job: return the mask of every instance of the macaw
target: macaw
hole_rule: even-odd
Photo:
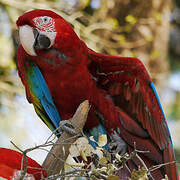
[[[21,166],[22,162],[23,154],[20,153],[16,151],[10,149],[4,148],[0,148],[0,177],[7,178],[5,179],[11,180],[14,176],[14,178],[18,178],[16,177],[21,174],[17,172],[20,171],[22,166],[23,168],[24,166],[25,165]],[[32,178],[32,179],[39,180],[43,177],[47,177],[46,171],[42,169],[42,167],[35,161],[28,157],[27,158],[27,172],[29,175],[33,175]],[[24,160],[23,163],[25,162]]]
[[[159,164],[168,163],[172,164],[165,165],[151,172],[152,177],[162,179],[166,173],[170,180],[178,179],[178,174],[176,164],[174,163],[175,159],[172,143],[165,116],[162,109],[157,93],[148,73],[141,61],[136,58],[113,56],[97,53],[90,49],[86,45],[76,34],[70,25],[61,16],[50,10],[41,10],[37,9],[25,13],[17,19],[17,24],[19,31],[20,43],[17,53],[17,66],[19,75],[26,90],[26,96],[29,102],[33,104],[36,112],[51,130],[57,129],[62,119],[66,120],[72,117],[81,102],[88,99],[91,105],[91,107],[84,130],[88,136],[92,135],[96,138],[101,134],[107,134],[113,141],[112,145],[121,153],[130,152],[134,151],[134,144],[136,144],[136,149],[143,151],[149,151],[149,153],[140,153],[139,155],[148,168]],[[135,157],[128,161],[127,166],[122,169],[119,174],[121,179],[125,179],[129,176],[129,170],[136,169],[144,165]]]

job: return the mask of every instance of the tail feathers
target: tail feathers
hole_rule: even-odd
[[[177,167],[175,161],[175,156],[174,156],[172,144],[170,143],[168,146],[163,152],[164,163],[170,163],[167,165],[165,165],[165,171],[169,179],[170,180],[179,180],[179,177]]]

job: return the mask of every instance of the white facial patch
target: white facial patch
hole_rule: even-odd
[[[37,31],[38,30],[40,34],[44,34],[45,35],[50,39],[51,43],[49,47],[51,47],[54,43],[54,42],[56,35],[55,23],[54,19],[48,16],[40,16],[42,17],[37,17],[33,19],[34,23],[34,25],[37,27]]]
[[[40,16],[42,17],[37,17],[33,19],[34,23],[34,24],[40,31],[49,32],[56,32],[55,26],[55,22],[53,18],[46,16]]]

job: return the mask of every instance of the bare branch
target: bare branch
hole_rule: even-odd
[[[66,160],[67,157],[69,153],[69,149],[72,143],[73,144],[75,142],[78,137],[79,136],[74,136],[65,132],[63,132],[63,133],[59,138],[50,151],[50,152],[47,156],[42,166],[47,172],[48,176],[53,175],[58,173],[63,169],[64,165],[64,161],[63,161],[60,159]],[[71,120],[71,122],[73,126],[75,128],[74,130],[78,133],[76,134],[81,134],[81,133],[86,121],[89,109],[89,104],[87,100],[82,103],[81,103],[76,112]],[[63,142],[67,142],[66,144],[62,144]]]

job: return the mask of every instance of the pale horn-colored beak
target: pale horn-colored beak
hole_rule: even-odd
[[[19,34],[20,42],[22,45],[24,49],[28,54],[32,56],[36,56],[35,50],[34,49],[34,45],[35,39],[32,27],[31,27],[28,25],[22,25],[24,26],[20,26],[19,29]]]

